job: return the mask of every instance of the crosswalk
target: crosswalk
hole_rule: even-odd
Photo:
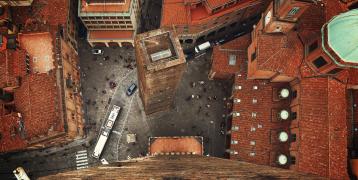
[[[88,168],[88,161],[87,150],[80,150],[82,151],[77,151],[76,156],[76,163],[77,169],[81,169]]]

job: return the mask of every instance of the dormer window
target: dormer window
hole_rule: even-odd
[[[316,68],[320,68],[327,64],[328,64],[326,60],[322,57],[320,55],[320,57],[313,61],[313,65],[314,64]]]
[[[307,55],[311,53],[318,48],[318,41],[316,41],[312,43],[308,46],[307,50],[307,52],[308,50]]]
[[[294,16],[299,12],[300,8],[301,7],[293,7],[288,13],[286,17],[287,18],[293,18],[293,16]]]

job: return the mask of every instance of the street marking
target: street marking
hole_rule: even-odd
[[[77,151],[77,154],[82,154],[86,153],[87,155],[87,150],[80,150],[82,151]]]
[[[82,151],[77,151],[76,154],[76,165],[77,169],[81,169],[88,168],[88,157],[87,150],[80,150]]]
[[[82,169],[88,168],[88,166],[84,166],[80,167],[77,167],[77,170]]]
[[[115,134],[120,135],[120,132],[113,130],[112,132]]]
[[[77,160],[87,159],[87,156],[82,156],[84,157],[76,157],[76,161]]]
[[[77,164],[77,167],[84,166],[84,165],[88,165],[88,162],[83,162],[85,163],[81,163]]]
[[[89,162],[88,161],[87,159],[82,159],[84,160],[78,160],[76,161],[77,165],[79,163],[85,162]]]

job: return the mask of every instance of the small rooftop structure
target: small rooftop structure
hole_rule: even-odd
[[[188,136],[190,137],[150,137],[149,142],[149,151],[150,155],[181,155],[186,154],[203,155],[203,139],[202,137],[198,137],[196,136],[192,137]]]
[[[136,37],[139,42],[137,45],[139,46],[138,49],[142,52],[137,52],[142,54],[144,57],[144,63],[149,71],[154,69],[158,70],[184,63],[185,61],[184,55],[181,49],[180,43],[179,43],[178,39],[173,37],[173,32],[162,29],[156,30],[141,34]]]

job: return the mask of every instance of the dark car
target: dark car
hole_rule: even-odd
[[[134,93],[137,88],[137,85],[134,83],[132,83],[128,88],[126,92],[127,95],[130,96]]]

